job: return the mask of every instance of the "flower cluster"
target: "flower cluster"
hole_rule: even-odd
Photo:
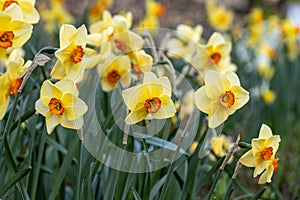
[[[2,9],[0,12],[0,19],[1,23],[0,34],[0,73],[2,73],[0,76],[0,120],[4,117],[10,101],[10,95],[16,96],[19,88],[22,82],[22,78],[31,64],[31,61],[27,61],[24,65],[24,53],[21,47],[30,39],[32,32],[33,27],[32,24],[38,23],[39,19],[39,15],[34,6],[34,1],[26,0],[18,1],[4,0],[0,0],[0,6]]]

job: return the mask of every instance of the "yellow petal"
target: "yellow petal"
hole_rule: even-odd
[[[195,104],[198,108],[199,109],[203,112],[208,114],[209,110],[209,106],[211,102],[211,99],[209,99],[206,93],[206,91],[205,86],[203,86],[197,90],[194,94],[194,102]]]
[[[14,34],[15,34],[15,38],[13,40],[13,46],[14,48],[18,48],[24,45],[29,39],[31,37],[32,31],[33,26],[29,24],[22,21],[13,21],[12,23],[11,21],[10,27]]]
[[[267,167],[268,161],[267,161],[260,159],[261,160],[257,160],[256,163],[254,171],[253,177],[255,177],[263,172]]]
[[[146,118],[147,114],[146,110],[145,109],[143,110],[137,110],[129,113],[129,115],[125,118],[125,122],[128,124],[134,124],[139,122]]]
[[[239,86],[233,86],[230,91],[233,92],[234,96],[235,103],[234,101],[234,103],[230,109],[236,110],[241,108],[242,107],[248,102],[250,97],[249,98],[249,94],[248,91],[247,91],[241,87]]]
[[[23,12],[24,16],[24,21],[30,23],[30,24],[34,24],[38,23],[40,18],[39,14],[32,3],[25,1],[20,1],[19,4]]]
[[[256,159],[253,155],[253,152],[254,151],[250,150],[248,151],[239,159],[240,163],[248,167],[255,167],[256,163]]]
[[[84,118],[80,117],[74,120],[69,120],[66,118],[67,117],[63,115],[62,118],[61,125],[66,128],[74,129],[78,130],[79,129],[83,126],[83,119]]]
[[[46,115],[46,123],[47,133],[50,134],[51,134],[54,129],[57,125],[61,123],[62,117],[63,116],[58,115],[54,115],[49,112]]]
[[[2,94],[4,93],[0,94],[0,121],[4,116],[5,114],[9,104],[10,100],[10,99],[9,95],[4,95]]]
[[[270,138],[269,137],[273,136],[271,128],[267,125],[266,124],[262,124],[261,129],[260,127],[259,138],[266,139]]]
[[[266,146],[271,146],[273,149],[273,155],[275,155],[278,149],[279,145],[279,143],[281,140],[279,135],[275,135],[273,136],[272,136],[266,140]]]
[[[227,119],[229,115],[225,107],[221,106],[218,101],[213,103],[211,103],[209,107],[208,120],[208,126],[211,128],[215,128],[222,124]]]
[[[77,30],[76,29],[73,25],[67,24],[65,24],[61,26],[59,34],[60,47],[65,47],[63,46],[69,45],[69,44],[73,38],[76,33]]]
[[[76,87],[75,82],[71,80],[67,80],[65,79],[60,81],[59,81],[55,83],[55,86],[65,93],[70,93],[76,95],[74,96],[78,96],[79,93],[77,88]]]
[[[40,98],[42,102],[45,106],[48,106],[49,103],[52,97],[53,98],[61,99],[62,95],[62,92],[54,85],[48,80],[45,80],[42,85],[40,94]]]
[[[270,163],[266,169],[260,177],[258,183],[259,184],[265,184],[267,181],[268,183],[271,182],[271,177],[273,176],[274,170],[274,166],[273,168],[272,163]]]
[[[88,107],[86,106],[85,102],[80,99],[72,94],[68,93],[66,93],[62,98],[62,103],[65,110],[64,109],[64,114],[68,120],[72,121],[83,115],[87,111]]]
[[[140,100],[141,89],[141,85],[133,87],[123,90],[122,92],[122,96],[124,100],[124,102],[130,111],[134,110],[136,106]]]
[[[50,74],[51,77],[55,79],[59,80],[63,79],[66,75],[66,71],[65,68],[59,60],[58,59],[54,66]]]
[[[212,70],[208,70],[205,74],[205,85],[207,96],[212,99],[219,99],[220,95],[224,93],[225,91],[224,84],[227,85],[229,85],[230,84],[228,80],[223,78],[220,73],[217,72]]]
[[[222,74],[230,81],[230,85],[233,86],[240,86],[240,83],[239,78],[236,73],[235,73],[231,71],[227,71]]]
[[[46,115],[49,111],[49,107],[43,104],[41,100],[40,99],[36,101],[35,106],[36,111],[44,116],[46,116]]]

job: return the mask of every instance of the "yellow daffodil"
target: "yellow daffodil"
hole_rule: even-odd
[[[112,55],[111,56],[107,58],[103,64],[99,64],[97,70],[98,68],[98,73],[101,78],[101,86],[103,90],[104,91],[108,92],[112,90],[118,86],[118,82],[119,80],[123,87],[127,87],[130,85],[131,81],[131,65],[129,57],[124,55],[117,57]]]
[[[140,50],[136,51],[133,51],[129,53],[128,54],[129,58],[130,57],[132,65],[132,68],[134,72],[137,76],[138,78],[143,74],[146,72],[147,72],[151,71],[152,67],[153,59],[150,55],[146,54],[144,50]]]
[[[183,24],[181,24],[177,26],[176,33],[176,38],[172,38],[167,42],[168,56],[172,58],[183,58],[189,61],[195,51],[195,50],[200,39],[203,31],[203,27],[200,25],[198,25],[193,28],[190,26]]]
[[[263,79],[270,80],[272,79],[275,73],[275,68],[269,65],[267,65],[259,64],[258,66],[258,70],[259,74]]]
[[[273,104],[276,98],[276,93],[273,91],[269,89],[264,89],[263,91],[262,89],[261,95],[264,102],[268,105],[269,105]]]
[[[215,136],[211,137],[210,141],[210,145],[214,154],[219,157],[221,157],[225,156],[228,152],[232,144],[231,139],[230,137],[227,137],[223,134],[219,136]]]
[[[16,96],[19,88],[20,87],[22,82],[22,78],[28,69],[31,64],[31,61],[27,61],[24,65],[24,61],[22,57],[18,57],[18,56],[17,52],[11,54],[7,63],[6,73],[2,74],[0,78],[0,83],[1,87],[0,91],[0,105],[1,103],[0,110],[0,119],[2,119],[5,113],[10,101],[10,94]]]
[[[125,103],[129,110],[131,111],[124,121],[128,124],[134,124],[139,122],[145,119],[162,119],[169,118],[175,115],[176,111],[174,104],[171,98],[171,86],[170,82],[167,77],[157,78],[155,74],[151,72],[147,72],[144,76],[143,83],[140,85],[132,87],[122,91],[122,95]]]
[[[252,139],[252,149],[247,152],[241,157],[239,161],[244,165],[248,167],[255,167],[253,176],[256,177],[263,172],[262,176],[261,174],[258,184],[263,184],[267,182],[271,182],[271,178],[273,174],[276,170],[278,166],[278,158],[274,158],[277,151],[281,140],[279,135],[273,135],[271,129],[267,125],[263,124],[261,127],[258,138]]]
[[[189,149],[189,153],[192,154],[194,153],[198,145],[198,142],[196,141],[194,141],[190,147]]]
[[[89,22],[92,23],[97,22],[95,21],[100,20],[99,17],[103,15],[103,12],[111,6],[113,2],[112,0],[98,0],[90,7],[88,15],[89,19]]]
[[[84,58],[84,53],[86,45],[87,39],[87,30],[84,25],[77,29],[74,26],[65,24],[61,27],[60,32],[60,49],[55,52],[55,56],[57,57],[57,61],[52,70],[51,73],[52,78],[60,80],[63,79],[69,79],[78,82],[82,79],[84,72],[84,66],[82,61]]]
[[[264,18],[264,14],[262,9],[258,7],[256,7],[252,9],[249,15],[249,19],[251,24],[261,24],[263,22]]]
[[[11,15],[20,16],[20,10],[14,5],[12,5],[10,9],[10,15],[3,12],[0,12],[0,19],[1,23],[0,32],[0,58],[5,58],[9,48],[19,48],[23,46],[23,44],[27,42],[31,36],[32,30],[32,25],[29,24],[18,19],[15,20],[14,17],[9,16]]]
[[[209,39],[206,45],[201,48],[197,48],[196,54],[192,57],[191,63],[200,73],[203,76],[207,70],[211,69],[217,71],[221,72],[230,71],[236,71],[236,67],[237,68],[235,64],[231,63],[231,59],[230,55],[232,47],[232,46],[231,42],[226,41],[224,37],[219,33],[218,32],[214,32]]]
[[[86,105],[78,96],[78,92],[74,82],[70,80],[62,80],[54,84],[53,84],[47,79],[42,85],[40,93],[40,99],[36,102],[35,106],[36,110],[46,118],[46,123],[47,133],[51,134],[55,127],[60,124],[66,128],[75,129],[79,129],[83,126],[83,121],[82,117],[88,109]]]
[[[89,29],[90,33],[99,33],[104,34],[105,38],[104,36],[103,39],[108,39],[114,35],[114,34],[118,34],[122,32],[126,31],[131,27],[132,21],[132,15],[129,11],[125,16],[120,15],[116,15],[112,16],[109,11],[104,11],[103,13],[102,20],[96,22],[90,25]]]
[[[10,9],[12,4],[17,4],[15,5],[19,6],[22,11],[23,17],[23,21],[31,24],[35,24],[39,22],[40,17],[39,14],[35,8],[35,0],[0,0],[0,9],[1,7],[3,12],[4,11]]]
[[[219,31],[226,31],[230,28],[233,21],[234,14],[223,6],[219,5],[217,5],[215,1],[211,0],[206,4],[206,11],[208,19],[209,24],[215,29]]]
[[[208,126],[211,128],[215,128],[220,125],[231,115],[238,109],[239,109],[247,103],[249,99],[249,93],[244,89],[240,86],[240,82],[238,76],[233,72],[229,71],[222,74],[212,70],[208,70],[205,74],[204,79],[206,84],[200,88],[195,92],[194,97],[194,102],[197,107],[203,112],[208,114]]]
[[[44,21],[45,29],[48,33],[54,33],[61,25],[66,24],[73,23],[75,20],[73,16],[70,13],[65,7],[64,5],[64,1],[50,1],[50,10],[47,5],[43,4],[42,3],[40,7],[39,8],[42,20]]]
[[[164,15],[165,13],[165,9],[163,5],[158,2],[157,2],[154,0],[146,0],[146,10],[147,14],[151,16],[155,16],[159,17]]]

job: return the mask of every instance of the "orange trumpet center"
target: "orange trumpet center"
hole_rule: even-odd
[[[218,64],[219,60],[220,62],[221,57],[222,57],[220,53],[216,52],[215,52],[210,55],[210,56],[214,64]]]
[[[269,160],[273,154],[273,148],[272,147],[268,147],[264,149],[263,149],[261,153],[261,158],[262,156],[263,160]]]
[[[11,47],[13,43],[12,44],[12,40],[13,40],[15,36],[13,32],[11,31],[6,31],[0,34],[0,47],[7,49],[7,48]]]
[[[19,5],[18,2],[19,1],[10,0],[8,1],[6,1],[3,5],[2,11],[3,11],[12,4],[14,3],[18,5]]]
[[[80,46],[76,46],[76,47],[72,52],[71,56],[72,62],[76,64],[80,62],[81,62],[83,55],[83,48]]]
[[[51,99],[48,105],[49,105],[50,112],[55,115],[62,115],[64,112],[64,108],[61,101],[55,98],[51,98]]]
[[[159,98],[155,97],[149,99],[147,99],[144,104],[145,109],[146,107],[146,112],[152,114],[150,113],[154,113],[158,112],[161,106],[161,100]]]
[[[117,70],[112,70],[112,71],[108,73],[107,77],[110,82],[114,84],[118,82],[117,81],[121,78],[121,76]]]
[[[279,158],[277,158],[273,160],[272,164],[274,168],[274,172],[277,170],[278,166],[278,164]]]
[[[19,78],[15,79],[15,80],[11,82],[10,89],[10,94],[14,94],[12,95],[16,96],[19,88],[22,82],[22,79],[20,78]]]
[[[219,99],[219,103],[224,106],[224,107],[229,108],[233,106],[235,101],[235,97],[233,93],[230,91],[226,91],[224,94],[220,95]]]

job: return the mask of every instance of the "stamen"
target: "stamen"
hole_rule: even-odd
[[[110,82],[114,84],[118,82],[117,81],[121,78],[121,76],[117,70],[112,70],[112,71],[108,73],[107,77]]]
[[[83,48],[80,46],[76,46],[76,48],[72,51],[71,58],[73,62],[73,63],[77,64],[77,63],[81,62],[83,55]]]

